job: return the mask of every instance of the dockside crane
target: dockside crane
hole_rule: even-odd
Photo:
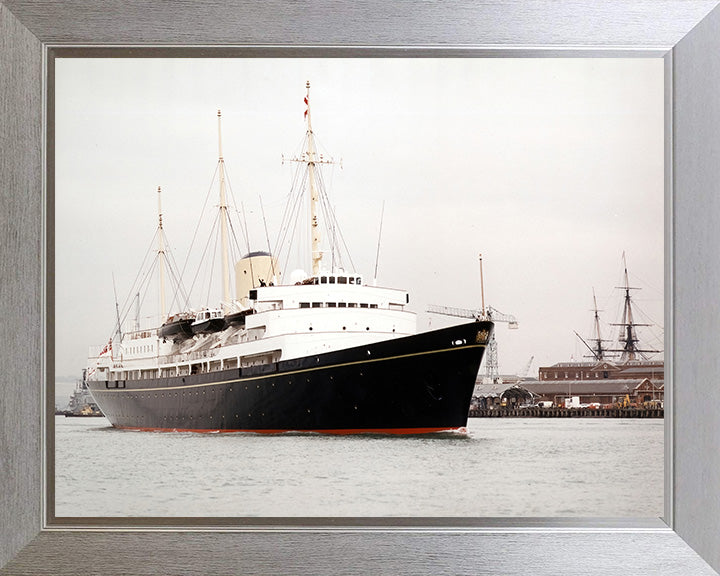
[[[482,256],[480,253],[480,270],[482,309],[470,309],[441,306],[430,304],[427,309],[428,312],[449,316],[468,318],[473,318],[477,320],[488,320],[496,323],[500,322],[507,323],[509,329],[519,329],[518,321],[514,315],[503,313],[496,309],[490,306],[485,307],[484,296],[484,291],[482,267]],[[485,382],[499,383],[499,373],[497,349],[497,343],[495,337],[495,332],[493,331],[487,346],[485,354]]]
[[[534,356],[535,355],[531,356],[529,360],[521,374],[519,375],[521,379],[527,378],[530,371],[530,369],[534,359]]]

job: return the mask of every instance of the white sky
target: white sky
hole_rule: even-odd
[[[343,163],[324,176],[357,271],[372,279],[383,200],[385,207],[377,284],[408,290],[420,331],[458,321],[424,312],[428,303],[467,308],[481,307],[478,254],[483,253],[486,304],[518,318],[519,330],[497,325],[500,373],[518,373],[534,355],[533,368],[582,357],[586,350],[572,331],[591,338],[593,287],[605,322],[618,322],[623,250],[626,254],[636,303],[656,323],[663,324],[663,64],[661,59],[60,59],[56,60],[56,301],[56,378],[79,377],[89,346],[105,343],[115,324],[114,280],[121,305],[126,298],[157,227],[157,186],[162,186],[165,230],[178,263],[182,266],[217,163],[217,110],[222,108],[224,156],[234,196],[247,212],[252,249],[268,249],[260,213],[260,195],[273,244],[294,170],[280,160],[296,153],[304,135],[305,81],[311,81],[313,128],[324,151]],[[140,316],[153,314],[157,302],[148,296]],[[617,329],[605,326],[604,337],[615,337]]]

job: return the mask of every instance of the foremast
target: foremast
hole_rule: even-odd
[[[594,306],[593,310],[594,314],[594,325],[595,335],[594,344],[595,342],[594,350],[591,350],[598,361],[604,360],[606,355],[606,350],[603,346],[603,341],[601,334],[600,320],[595,291],[593,287],[593,302]]]
[[[223,296],[221,306],[224,314],[228,313],[230,309],[231,298],[230,291],[230,270],[228,248],[228,210],[226,197],[225,170],[222,148],[221,115],[221,111],[218,109],[218,152],[219,158],[218,162],[220,193],[220,203],[219,207],[220,213],[221,251],[222,268]]]

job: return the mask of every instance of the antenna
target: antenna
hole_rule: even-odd
[[[376,259],[374,273],[374,284],[377,285],[377,273],[378,267],[380,246],[382,231],[384,215],[384,211],[385,201],[383,201],[382,206],[381,213],[380,226],[379,230],[377,246],[376,255]]]
[[[482,255],[480,252],[479,257],[480,278],[481,292],[481,306],[483,318],[486,318],[486,313],[484,295],[484,282],[483,278],[482,259]]]

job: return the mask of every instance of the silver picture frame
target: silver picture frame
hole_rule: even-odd
[[[720,166],[716,154],[720,141],[720,11],[715,0],[628,1],[607,3],[504,0],[461,0],[450,5],[438,2],[309,2],[295,3],[218,0],[202,3],[114,1],[38,3],[28,0],[0,0],[0,196],[2,203],[0,234],[1,311],[0,344],[0,574],[338,574],[561,574],[715,574],[720,564],[720,455],[717,450],[720,392],[715,385],[719,344],[713,333],[720,314],[715,296],[720,273],[713,249],[720,239],[716,220]],[[48,335],[53,256],[46,243],[53,198],[45,193],[52,175],[52,125],[48,121],[47,81],[54,50],[184,49],[190,54],[225,46],[279,55],[301,51],[334,55],[429,55],[555,57],[649,56],[664,59],[666,74],[666,452],[665,513],[662,520],[604,519],[315,519],[311,521],[209,524],[146,519],[112,526],[90,522],[59,526],[52,518],[52,475],[47,471],[49,399],[45,387],[45,368],[55,362]]]

